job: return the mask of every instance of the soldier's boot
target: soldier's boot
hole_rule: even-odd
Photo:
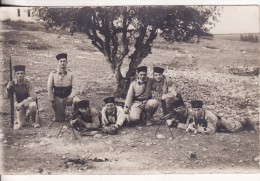
[[[153,124],[153,116],[156,111],[157,110],[152,110],[154,109],[151,110],[146,112],[146,116],[145,123],[146,121],[146,126],[152,126]]]
[[[30,111],[30,118],[33,124],[34,129],[35,128],[39,128],[40,126],[40,124],[38,120],[36,120],[36,111],[32,111],[31,113]]]
[[[255,132],[256,129],[253,121],[249,118],[246,118],[242,121],[239,122],[242,124],[243,129],[248,130],[254,130]]]

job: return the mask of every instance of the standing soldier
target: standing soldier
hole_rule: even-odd
[[[56,56],[56,57],[58,61],[58,69],[55,70],[50,73],[47,86],[48,86],[48,97],[54,111],[54,121],[61,122],[65,121],[66,117],[66,106],[74,106],[74,112],[76,109],[76,104],[80,99],[76,96],[79,92],[78,89],[77,80],[73,72],[72,72],[68,69],[67,68],[68,61],[67,60],[67,54],[65,53],[61,53]]]
[[[231,132],[233,132],[241,130],[244,128],[248,129],[255,130],[254,125],[251,121],[251,120],[247,118],[242,120],[234,120],[226,119],[222,117],[219,117],[214,114],[210,111],[203,109],[203,102],[200,100],[193,100],[192,102],[191,100],[192,109],[194,117],[194,120],[197,125],[204,125],[202,126],[198,126],[197,128],[189,126],[189,130],[194,131],[196,131],[202,133],[207,133],[209,134],[214,133],[222,128],[227,130]]]
[[[117,128],[121,127],[126,119],[126,116],[122,107],[118,106],[116,106],[115,101],[115,97],[108,97],[104,99],[105,105],[102,110],[102,126],[104,127],[109,126],[113,126],[116,128]]]
[[[150,99],[152,98],[152,94],[151,90],[153,81],[147,77],[147,67],[145,66],[141,66],[137,68],[137,80],[134,80],[130,85],[127,95],[125,103],[124,110],[125,114],[131,113],[129,115],[129,123],[131,124],[135,124],[140,121],[143,116],[140,115],[142,115],[146,116],[145,117],[146,124],[149,124],[151,119],[152,119],[154,114],[157,110],[160,103],[161,102],[156,99]]]
[[[176,89],[172,83],[172,81],[169,85],[169,83],[163,75],[164,69],[160,67],[154,67],[153,70],[153,77],[155,81],[154,82],[152,86],[153,98],[157,99],[162,102],[162,106],[164,115],[168,114],[172,111],[174,102],[181,98],[181,96],[179,92],[177,95]]]
[[[16,107],[18,123],[18,128],[20,128],[26,125],[26,123],[29,119],[33,122],[33,127],[36,128],[40,127],[40,123],[36,119],[36,110],[37,112],[36,105],[36,95],[35,90],[33,85],[30,81],[25,78],[25,66],[23,65],[16,65],[18,66],[14,66],[15,74],[15,79],[7,84],[7,87],[6,92],[9,98],[11,94],[15,93],[16,99]],[[26,113],[27,109],[29,111]]]

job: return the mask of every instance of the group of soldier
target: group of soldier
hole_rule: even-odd
[[[244,128],[254,129],[254,126],[250,119],[232,120],[217,116],[210,111],[203,108],[203,101],[199,100],[192,100],[190,109],[184,102],[181,93],[176,91],[176,88],[172,80],[168,77],[164,76],[164,69],[160,67],[153,67],[153,77],[147,77],[147,66],[141,66],[137,68],[135,78],[131,83],[125,101],[124,107],[117,106],[115,97],[108,97],[104,99],[104,106],[100,112],[95,108],[91,106],[89,100],[83,99],[82,101],[78,96],[79,93],[78,88],[77,79],[74,73],[67,68],[68,61],[66,53],[61,53],[56,56],[58,63],[58,68],[52,71],[49,76],[47,85],[48,89],[48,98],[54,111],[54,122],[61,122],[68,121],[68,117],[66,114],[66,106],[73,106],[73,112],[69,117],[70,124],[79,132],[83,132],[96,129],[109,130],[111,129],[113,133],[124,125],[129,126],[134,126],[143,123],[150,127],[155,122],[153,117],[159,107],[162,107],[162,117],[167,115],[166,125],[187,130],[202,133],[214,133],[219,130],[224,129],[231,132],[235,132]],[[18,124],[18,129],[27,125],[30,119],[34,128],[38,128],[42,125],[36,117],[37,108],[36,103],[37,98],[33,84],[25,78],[25,65],[14,65],[15,75],[15,79],[7,84],[6,94],[10,97],[14,92],[16,96],[16,108]]]

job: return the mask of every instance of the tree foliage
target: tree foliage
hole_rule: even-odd
[[[102,53],[116,75],[117,87],[117,96],[124,96],[125,90],[128,87],[130,74],[134,72],[143,59],[151,53],[153,41],[159,36],[160,36],[169,42],[185,42],[190,43],[194,42],[194,37],[208,34],[210,26],[213,26],[216,21],[220,11],[214,6],[139,6],[116,6],[114,7],[99,7],[65,8],[58,8],[38,7],[34,9],[34,15],[46,23],[50,26],[69,27],[72,22],[76,24],[78,31],[85,33],[95,47]],[[123,77],[120,70],[124,60],[129,60],[129,69],[125,77]]]

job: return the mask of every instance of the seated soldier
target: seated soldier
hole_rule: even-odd
[[[147,76],[147,67],[145,66],[141,66],[137,68],[137,80],[135,80],[131,83],[127,94],[124,108],[124,112],[125,114],[129,114],[129,125],[134,125],[141,121],[150,122],[153,117],[154,114],[157,110],[160,103],[161,102],[156,99],[150,99],[152,98],[152,94],[151,90],[153,81],[149,78]]]
[[[70,122],[73,127],[78,131],[84,131],[99,130],[97,129],[101,127],[101,114],[94,108],[89,106],[89,101],[87,100],[82,100],[77,103],[78,110],[74,113],[73,114],[71,118],[72,119]]]
[[[247,129],[255,130],[254,125],[251,121],[251,120],[247,118],[243,120],[236,120],[226,119],[222,117],[219,117],[215,115],[210,111],[203,109],[203,102],[200,100],[193,100],[191,102],[194,119],[195,124],[199,125],[203,125],[201,126],[196,127],[198,128],[192,127],[188,128],[192,131],[196,131],[200,133],[207,133],[209,134],[214,133],[220,129],[221,127],[227,130],[228,131],[233,132],[241,130],[244,128],[249,128]]]
[[[181,96],[179,92],[177,95],[176,89],[172,83],[173,82],[166,81],[166,77],[163,75],[164,69],[160,67],[154,67],[153,70],[153,79],[155,80],[152,85],[152,88],[153,98],[157,99],[162,102],[163,114],[165,115],[170,113],[172,109],[173,105],[175,101],[181,98]]]
[[[40,123],[39,120],[36,120],[36,113],[37,109],[36,102],[36,93],[33,85],[30,81],[25,78],[25,66],[23,65],[16,65],[18,66],[14,66],[15,74],[15,78],[14,80],[9,82],[7,86],[6,92],[9,98],[13,93],[15,93],[16,99],[16,108],[18,123],[18,128],[20,128],[26,125],[26,123],[30,118],[33,124],[33,127],[38,128],[40,127]]]
[[[102,126],[104,127],[108,126],[112,126],[116,128],[117,128],[121,127],[126,119],[126,116],[122,107],[118,106],[116,106],[115,101],[115,97],[108,97],[104,99],[105,105],[102,110]]]

